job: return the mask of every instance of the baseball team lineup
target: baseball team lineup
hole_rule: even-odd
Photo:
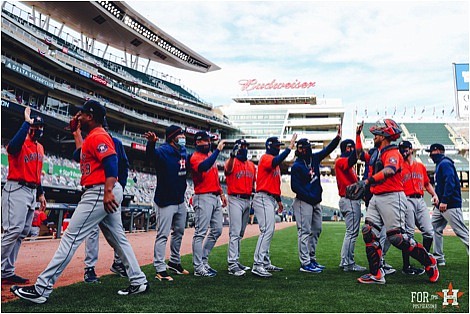
[[[322,230],[322,189],[320,177],[320,163],[339,146],[341,153],[334,163],[339,197],[339,206],[346,228],[338,266],[345,272],[358,272],[357,282],[361,284],[386,284],[386,277],[396,271],[384,261],[391,244],[402,252],[403,262],[402,273],[423,281],[421,275],[426,274],[428,283],[439,281],[439,267],[445,266],[443,230],[449,224],[468,250],[468,228],[463,219],[460,183],[452,160],[445,155],[445,147],[439,143],[432,144],[427,151],[436,166],[433,186],[424,166],[413,158],[413,145],[408,141],[396,142],[403,131],[393,119],[382,119],[368,130],[373,135],[374,147],[367,151],[362,146],[363,123],[356,126],[356,139],[342,139],[342,125],[338,127],[336,137],[323,149],[313,152],[311,143],[305,138],[297,139],[295,132],[286,146],[278,137],[266,138],[264,153],[256,166],[248,157],[249,142],[242,138],[236,140],[224,165],[227,196],[221,186],[216,161],[228,142],[222,138],[216,145],[210,133],[203,131],[194,133],[195,153],[188,153],[184,128],[175,124],[165,129],[165,142],[157,147],[158,136],[152,131],[146,132],[146,159],[154,167],[157,179],[154,200],[156,207],[156,234],[153,259],[156,281],[176,281],[173,277],[191,275],[181,262],[180,249],[185,230],[188,208],[185,197],[189,173],[194,185],[193,203],[195,218],[192,252],[193,275],[199,277],[217,277],[218,270],[210,266],[210,254],[223,230],[223,208],[227,207],[229,218],[229,240],[227,252],[227,273],[238,278],[251,272],[253,276],[267,278],[283,270],[282,265],[272,265],[269,249],[275,232],[276,212],[282,212],[281,189],[281,164],[294,149],[296,159],[291,168],[291,188],[295,195],[293,209],[297,228],[299,272],[319,274],[327,270],[315,252]],[[31,116],[31,107],[24,110],[24,123],[7,145],[9,167],[7,181],[2,193],[2,284],[12,284],[10,291],[19,298],[38,304],[47,302],[53,290],[53,286],[84,241],[86,249],[84,282],[99,282],[94,270],[98,255],[98,240],[99,228],[115,253],[111,271],[129,279],[129,286],[117,291],[122,296],[149,292],[150,285],[125,234],[121,218],[121,204],[130,164],[121,142],[107,133],[106,108],[97,100],[89,100],[78,107],[78,112],[69,123],[75,143],[74,160],[80,163],[82,195],[68,226],[52,259],[33,285],[14,271],[20,245],[30,231],[36,200],[43,209],[48,205],[41,184],[41,172],[45,149],[39,141],[46,126],[41,116]],[[252,208],[260,228],[251,266],[240,264],[240,248]],[[358,265],[355,260],[355,245],[360,232],[365,242],[368,266]],[[425,191],[431,195],[434,208],[431,218],[423,196]],[[366,164],[363,179],[358,178],[356,166],[359,160]],[[366,204],[366,213],[361,228],[361,201]],[[422,233],[423,244],[414,238],[415,227]],[[167,263],[164,256],[170,240],[170,256]],[[410,256],[421,265],[412,266]]]

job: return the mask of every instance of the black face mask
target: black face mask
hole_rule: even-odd
[[[430,157],[433,161],[435,164],[439,161],[444,157],[444,154],[434,154],[430,155]]]
[[[240,160],[241,161],[246,161],[247,159],[247,154],[248,150],[245,148],[240,148],[237,153],[236,158]]]
[[[342,153],[341,152],[341,157],[344,157],[349,158],[352,153],[355,153],[355,150],[352,150],[348,152],[346,151]]]
[[[196,151],[197,151],[204,154],[208,154],[210,150],[211,146],[210,142],[209,144],[197,145],[196,146]]]
[[[311,146],[309,149],[308,147],[305,151],[303,150],[301,151],[297,150],[295,151],[295,155],[300,158],[308,161],[309,160],[311,159],[312,155],[312,151]]]
[[[29,134],[32,140],[34,141],[38,141],[43,135],[43,130],[37,129],[31,129],[30,131],[29,129]]]

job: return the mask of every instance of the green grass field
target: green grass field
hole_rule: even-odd
[[[296,228],[292,227],[276,232],[271,247],[271,257],[274,264],[285,268],[284,272],[274,273],[273,277],[267,279],[255,277],[249,271],[245,277],[234,277],[227,274],[226,252],[227,245],[215,248],[210,257],[210,265],[219,271],[218,277],[210,278],[202,278],[191,275],[175,277],[174,282],[160,282],[154,279],[155,272],[152,265],[143,266],[143,270],[147,275],[151,285],[150,293],[126,297],[117,296],[117,290],[128,285],[128,280],[113,275],[101,277],[101,284],[88,284],[80,283],[56,289],[46,304],[37,305],[21,300],[2,304],[2,312],[151,312],[155,313],[170,312],[358,312],[458,312],[469,313],[469,261],[465,247],[457,237],[445,237],[445,248],[447,265],[441,268],[441,279],[435,284],[429,283],[426,275],[415,277],[404,276],[399,270],[396,274],[387,277],[387,285],[362,285],[356,282],[359,273],[345,273],[338,267],[340,259],[340,251],[345,228],[343,223],[324,223],[317,251],[317,259],[328,268],[321,274],[299,273]],[[453,288],[465,293],[458,299],[459,307],[442,308],[442,299],[432,299],[431,295],[437,296],[436,292],[446,289],[451,281]],[[251,266],[257,237],[243,240],[241,262]],[[412,292],[427,292],[431,298],[428,303],[437,308],[415,309],[411,299]],[[387,256],[387,262],[401,270],[401,252],[392,247]],[[359,264],[366,266],[364,244],[360,235],[357,243],[356,260]],[[183,265],[192,272],[191,254],[183,257]],[[421,241],[421,236],[417,234],[417,239]],[[411,262],[417,266],[417,262]]]

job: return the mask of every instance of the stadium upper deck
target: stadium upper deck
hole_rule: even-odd
[[[109,17],[110,12],[104,3],[72,2],[54,2],[55,10],[44,2],[30,2],[34,5],[29,11],[5,1],[2,5],[2,141],[4,142],[12,136],[21,123],[25,105],[29,105],[44,115],[48,126],[45,132],[45,146],[61,156],[70,157],[73,150],[73,139],[65,129],[71,116],[77,111],[75,107],[82,104],[86,99],[96,99],[104,104],[108,111],[108,122],[113,135],[122,139],[130,158],[138,160],[136,167],[142,166],[145,141],[141,135],[148,130],[154,130],[163,139],[166,126],[176,124],[185,127],[190,134],[202,129],[224,137],[236,129],[225,117],[213,111],[212,107],[178,84],[149,74],[150,58],[144,71],[139,71],[138,61],[150,56],[140,49],[145,46],[153,47],[154,51],[159,51],[171,65],[195,69],[191,60],[181,60],[181,54],[175,55],[174,50],[156,49],[161,41],[152,44],[141,38],[144,34],[139,31],[129,30],[123,19],[117,20]],[[123,49],[124,60],[131,53],[142,53],[120,63],[104,50],[97,49],[97,38],[73,37],[67,27],[76,27],[72,31],[85,34],[96,30],[88,24],[97,24],[95,20],[85,19],[80,23],[75,19],[68,20],[72,12],[93,11],[110,20],[101,24],[109,31],[113,28],[125,35],[113,46]],[[215,70],[216,66],[172,39],[149,22],[146,28],[173,45],[209,66],[204,72]],[[141,17],[120,1],[121,13],[142,23]],[[143,41],[130,50],[129,44],[122,42],[132,34]],[[69,3],[71,12],[57,19],[63,21],[67,16],[67,24],[59,24],[53,19],[65,12]],[[153,61],[161,62],[162,58],[152,53]],[[190,135],[188,145],[192,144]]]

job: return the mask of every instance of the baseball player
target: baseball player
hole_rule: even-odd
[[[94,283],[99,282],[99,278],[96,274],[95,270],[95,266],[98,259],[99,247],[99,228],[97,225],[96,227],[85,241],[85,257],[84,261],[85,265],[84,282],[89,283]],[[106,119],[105,117],[103,127],[109,134],[113,141],[118,161],[118,183],[122,186],[123,192],[127,183],[129,164],[128,159],[121,141],[110,135]],[[114,260],[110,270],[122,277],[127,277],[127,274],[124,265],[117,252],[115,250],[114,255]],[[75,132],[80,132],[77,136],[81,136],[80,128],[75,128]],[[71,125],[71,131],[73,128]],[[75,160],[78,162],[81,160]]]
[[[317,273],[321,272],[326,267],[319,264],[316,260],[316,248],[322,228],[322,209],[320,204],[322,200],[322,189],[320,181],[320,162],[330,154],[339,144],[341,137],[341,126],[340,126],[336,137],[322,150],[316,153],[312,152],[311,145],[307,138],[300,139],[297,143],[297,148],[295,153],[297,157],[291,169],[291,189],[296,195],[292,206],[294,210],[298,233],[298,249],[301,266],[299,270],[302,272]]]
[[[359,181],[354,167],[356,165],[358,158],[355,148],[355,142],[351,139],[346,139],[340,143],[341,155],[335,162],[335,172],[337,181],[338,191],[340,197],[339,204],[339,208],[345,220],[346,230],[341,251],[341,257],[340,266],[345,272],[354,271],[362,272],[366,270],[366,268],[355,263],[354,256],[354,251],[357,238],[359,233],[361,216],[361,199],[353,200],[346,198],[346,187]],[[356,133],[360,133],[363,127],[358,127]]]
[[[436,143],[430,146],[426,151],[430,153],[430,157],[436,165],[434,178],[435,186],[435,190],[438,197],[439,201],[435,206],[432,217],[432,223],[434,231],[434,254],[440,266],[445,266],[445,257],[443,249],[443,231],[449,222],[455,234],[459,237],[466,247],[468,255],[469,245],[469,235],[468,228],[463,220],[462,206],[461,187],[458,175],[455,168],[454,163],[450,158],[444,155],[446,149],[442,144]]]
[[[186,178],[187,171],[186,166],[187,157],[186,148],[186,138],[182,128],[176,125],[172,125],[166,128],[166,142],[159,147],[155,148],[157,137],[154,132],[146,132],[145,136],[148,140],[146,148],[147,158],[155,163],[157,182],[154,199],[157,206],[156,216],[157,222],[157,233],[154,248],[154,266],[156,270],[156,274],[155,278],[161,281],[173,281],[173,279],[167,272],[167,268],[179,275],[187,275],[190,273],[181,266],[180,250],[181,244],[185,229],[187,213],[188,209],[185,200],[185,193],[187,185]],[[168,265],[165,262],[165,257],[167,241],[171,230],[171,253]]]
[[[86,138],[81,144],[80,139],[74,136],[77,148],[73,155],[80,155],[81,184],[85,190],[72,217],[69,225],[61,240],[58,248],[51,261],[44,271],[39,276],[35,285],[23,287],[12,286],[11,291],[18,297],[38,304],[45,303],[52,292],[54,284],[72,258],[79,245],[89,236],[98,223],[108,242],[121,256],[131,283],[129,287],[118,291],[118,295],[128,295],[147,292],[149,287],[145,274],[141,271],[136,258],[123,230],[120,209],[123,193],[121,185],[117,183],[118,164],[113,142],[110,136],[102,127],[103,120],[106,114],[105,108],[98,101],[88,100],[80,109],[79,123],[82,131],[88,133]]]
[[[192,246],[193,252],[193,257],[194,275],[204,277],[216,277],[217,271],[208,265],[208,257],[217,240],[221,236],[223,225],[223,220],[222,207],[227,207],[227,200],[223,191],[220,185],[216,161],[218,155],[225,145],[225,140],[220,141],[213,153],[210,153],[211,143],[210,135],[204,131],[200,131],[195,134],[194,138],[196,146],[196,152],[189,158],[195,193],[193,200],[193,204],[195,212],[195,229]]]
[[[4,230],[1,243],[1,278],[2,284],[24,284],[29,283],[29,280],[20,276],[15,273],[15,264],[22,241],[29,234],[36,205],[36,199],[38,196],[41,211],[46,208],[46,199],[41,184],[41,176],[44,154],[44,147],[37,141],[43,136],[44,122],[40,116],[31,117],[31,107],[25,107],[24,116],[25,121],[7,146],[8,160],[9,166],[8,170],[7,181],[4,187],[2,197],[2,226]]]
[[[277,137],[271,137],[267,139],[265,144],[266,152],[259,160],[256,185],[256,192],[254,196],[252,205],[259,224],[260,233],[254,254],[254,263],[251,272],[255,275],[262,277],[272,277],[271,271],[282,271],[282,268],[272,265],[269,254],[270,245],[275,229],[275,215],[276,203],[278,207],[278,212],[282,212],[283,208],[281,200],[281,173],[279,165],[285,160],[295,145],[297,134],[294,133],[287,148],[280,154],[280,146],[285,144],[282,144]]]
[[[34,212],[30,234],[31,238],[35,238],[39,236],[40,232],[40,229],[41,225],[45,225],[47,222],[47,216],[43,209],[36,208]]]
[[[402,141],[399,145],[399,150],[404,159],[404,163],[402,169],[402,179],[404,187],[404,191],[408,201],[407,208],[406,221],[408,228],[407,232],[413,237],[415,225],[421,231],[423,238],[423,245],[426,251],[430,252],[433,239],[434,232],[427,207],[423,197],[425,189],[431,195],[433,204],[438,204],[439,200],[431,184],[424,165],[413,159],[413,150],[411,142],[407,141]],[[424,269],[416,268],[410,265],[409,256],[406,251],[402,251],[404,263],[402,273],[410,275],[419,275],[424,273]]]
[[[230,158],[226,161],[224,169],[226,178],[228,196],[229,230],[228,261],[228,273],[235,276],[243,276],[250,267],[242,265],[239,261],[240,253],[240,242],[244,235],[245,230],[248,223],[251,204],[251,194],[253,190],[256,179],[256,171],[254,163],[247,160],[248,144],[246,140],[242,139],[238,139],[230,155]]]
[[[350,186],[360,190],[369,184],[372,195],[362,231],[366,247],[366,252],[369,263],[370,273],[358,278],[358,282],[365,284],[385,284],[385,275],[381,263],[382,249],[379,240],[380,231],[385,227],[388,240],[393,245],[401,250],[407,250],[410,256],[416,259],[424,266],[431,282],[436,282],[439,277],[436,259],[430,255],[422,245],[406,234],[405,215],[407,203],[400,172],[403,165],[403,159],[396,145],[390,143],[398,139],[402,131],[393,119],[384,119],[383,122],[379,121],[369,129],[374,136],[374,145],[377,149],[373,155],[365,154],[366,159],[373,168],[373,173],[366,179]],[[362,144],[357,140],[357,147],[362,151]]]

